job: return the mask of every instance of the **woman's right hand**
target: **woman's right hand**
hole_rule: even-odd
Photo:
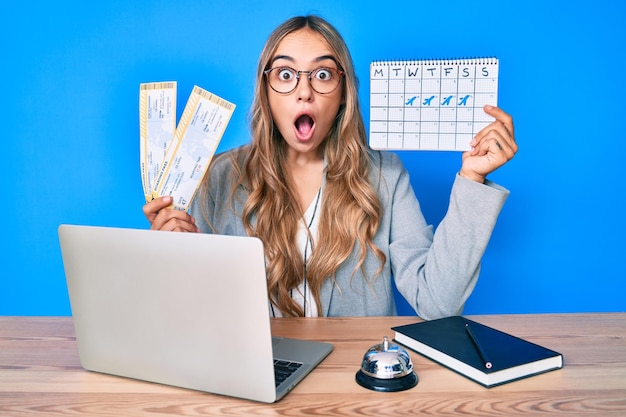
[[[143,210],[145,216],[151,224],[151,230],[181,231],[182,232],[200,232],[199,228],[195,225],[195,219],[186,212],[169,208],[172,203],[172,196],[162,196],[144,205]]]

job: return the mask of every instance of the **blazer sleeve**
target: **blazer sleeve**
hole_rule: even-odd
[[[392,272],[398,290],[413,307],[419,316],[427,320],[461,314],[465,302],[475,287],[480,271],[480,264],[500,212],[509,194],[508,190],[488,181],[484,184],[476,183],[457,174],[451,190],[449,206],[446,214],[433,235],[433,228],[426,223],[410,183],[408,172],[402,167],[391,196],[390,257]]]

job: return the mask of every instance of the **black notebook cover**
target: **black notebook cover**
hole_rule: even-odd
[[[561,354],[541,346],[460,316],[451,317],[394,327],[396,341],[421,354],[485,386],[490,387],[563,367],[563,358]],[[470,325],[475,336],[492,366],[488,369],[477,347],[468,333],[466,324]]]

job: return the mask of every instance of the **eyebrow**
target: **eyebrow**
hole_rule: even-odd
[[[332,55],[323,55],[314,59],[314,62],[321,62],[327,60],[332,60],[339,68],[339,64],[336,58]],[[278,55],[274,57],[273,57],[269,64],[272,64],[279,59],[283,59],[291,62],[295,62],[294,58],[290,56],[284,55]]]

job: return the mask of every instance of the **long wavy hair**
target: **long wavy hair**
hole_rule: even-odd
[[[360,270],[366,280],[375,279],[381,272],[386,259],[385,254],[372,242],[383,213],[376,191],[369,180],[370,155],[366,141],[366,134],[358,99],[358,82],[350,54],[342,37],[332,25],[318,16],[302,16],[289,19],[273,31],[267,40],[258,62],[255,96],[250,116],[252,139],[242,166],[236,166],[233,192],[242,184],[250,193],[244,206],[242,220],[248,234],[259,237],[264,243],[267,264],[268,290],[272,304],[285,316],[301,316],[305,313],[289,294],[305,280],[317,307],[317,311],[321,313],[320,290],[327,279],[335,280],[335,273],[353,251],[358,250],[359,260],[351,278]],[[305,267],[303,256],[296,243],[299,226],[303,220],[303,213],[293,189],[291,179],[285,165],[286,143],[274,123],[268,99],[268,85],[264,75],[279,44],[284,37],[303,28],[309,28],[322,36],[336,55],[339,67],[346,73],[342,85],[344,101],[323,144],[326,163],[326,183],[320,207],[320,221],[316,238],[309,236],[315,244]],[[380,260],[380,268],[369,277],[363,265],[369,250]],[[242,160],[235,155],[233,161]]]

